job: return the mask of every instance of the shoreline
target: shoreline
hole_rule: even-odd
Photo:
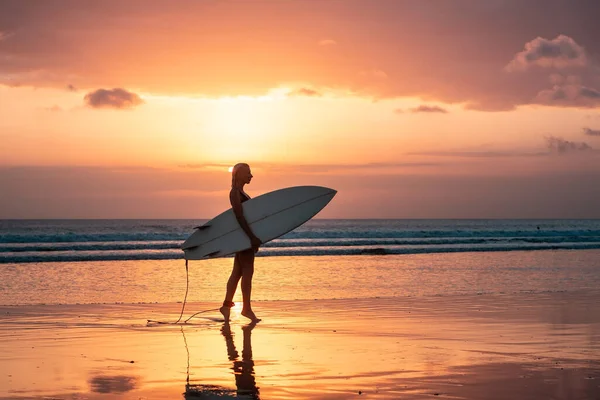
[[[296,302],[325,302],[348,301],[398,300],[407,299],[417,299],[438,298],[451,299],[457,297],[505,296],[535,295],[556,294],[571,294],[575,295],[583,293],[591,293],[600,295],[600,289],[582,288],[571,290],[531,290],[508,292],[504,291],[494,292],[480,292],[437,294],[409,295],[385,296],[355,297],[345,297],[302,299],[260,299],[252,300],[253,304]],[[103,302],[81,303],[33,303],[11,304],[0,304],[0,316],[4,309],[15,308],[40,307],[68,307],[75,306],[79,307],[94,306],[100,307],[105,306],[151,306],[166,307],[177,306],[181,307],[183,301],[160,302]],[[212,304],[220,306],[220,302],[199,299],[192,302],[186,302],[186,309],[195,304]],[[240,300],[234,303],[240,303]]]

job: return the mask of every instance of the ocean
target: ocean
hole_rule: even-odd
[[[576,290],[600,287],[600,220],[323,220],[315,219],[280,238],[264,245],[257,254],[253,298],[258,300],[309,299],[498,293]],[[179,246],[203,220],[1,220],[0,225],[0,304],[41,304],[163,302],[182,301],[186,281],[183,254]],[[212,260],[190,262],[190,301],[221,300],[224,285],[231,268],[231,257]]]
[[[258,255],[265,256],[377,255],[491,251],[582,249],[600,249],[600,220],[313,220],[282,237],[264,245]],[[151,260],[182,259],[181,243],[193,232],[193,227],[203,224],[206,220],[1,220],[0,225],[0,263],[16,263],[121,260]]]

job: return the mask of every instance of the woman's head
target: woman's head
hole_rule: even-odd
[[[237,163],[232,169],[232,186],[248,184],[246,183],[250,183],[253,176],[250,169],[249,165],[245,163]]]

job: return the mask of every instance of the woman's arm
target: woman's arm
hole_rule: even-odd
[[[239,190],[232,189],[230,193],[230,202],[235,216],[240,226],[249,238],[250,238],[252,246],[256,251],[261,243],[259,238],[253,233],[249,225],[244,216],[243,211],[240,193]]]

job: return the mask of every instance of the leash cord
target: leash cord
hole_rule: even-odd
[[[182,306],[181,312],[179,317],[176,322],[171,322],[152,320],[147,320],[147,323],[166,324],[171,324],[175,325],[179,324],[183,316],[187,300],[188,293],[189,289],[189,276],[188,261],[186,258],[185,262],[186,276],[186,289]],[[217,311],[220,309],[218,308],[215,309],[205,310],[196,313],[191,316],[183,322],[185,324],[197,315],[208,312]]]

